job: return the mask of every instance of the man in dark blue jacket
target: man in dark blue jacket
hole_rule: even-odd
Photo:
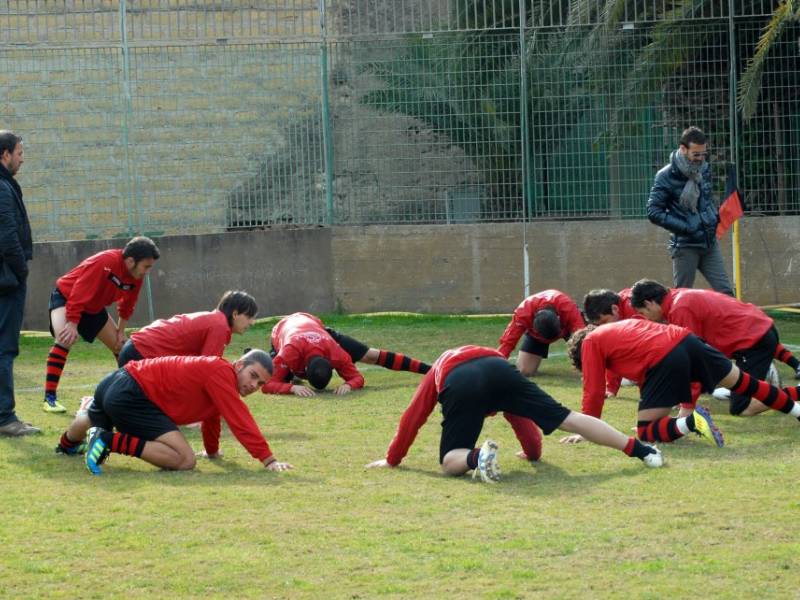
[[[677,288],[693,288],[696,271],[700,271],[714,290],[733,296],[733,290],[725,270],[724,264],[716,237],[716,230],[719,219],[717,207],[711,195],[711,181],[710,166],[706,163],[707,153],[707,137],[699,128],[691,126],[682,133],[679,148],[672,153],[670,162],[657,173],[650,194],[647,207],[648,217],[651,222],[664,228],[671,232],[669,247],[673,263],[673,285]]]
[[[23,199],[22,190],[14,177],[24,161],[22,138],[9,131],[0,130],[0,435],[16,437],[40,432],[37,428],[19,420],[15,412],[15,402],[13,382],[13,362],[19,352],[19,336],[22,323],[28,272],[27,261],[31,260],[33,251],[31,229]]]

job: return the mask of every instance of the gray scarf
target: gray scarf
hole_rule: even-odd
[[[696,164],[691,162],[687,159],[686,155],[677,150],[672,153],[671,159],[678,170],[688,179],[680,195],[680,205],[693,213],[697,213],[697,206],[700,193],[700,183],[702,179],[701,171],[704,165],[703,162]]]

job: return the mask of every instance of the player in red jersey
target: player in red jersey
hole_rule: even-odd
[[[50,330],[56,341],[49,352],[46,367],[45,394],[42,406],[44,411],[59,413],[67,410],[57,400],[57,388],[71,348],[79,336],[91,344],[98,337],[117,357],[125,341],[125,327],[135,308],[141,288],[141,281],[159,257],[160,253],[155,243],[147,237],[140,236],[130,240],[123,249],[113,249],[100,252],[86,259],[58,280],[50,297],[49,308]],[[116,325],[107,312],[105,307],[116,301],[119,318]]]
[[[170,356],[131,362],[105,377],[98,386],[87,415],[77,416],[61,438],[58,447],[63,454],[75,455],[90,426],[97,428],[90,439],[86,454],[86,465],[95,476],[101,474],[101,465],[111,452],[137,457],[158,467],[170,470],[190,470],[196,465],[196,455],[177,426],[201,420],[204,449],[199,455],[213,459],[221,456],[219,445],[221,419],[225,419],[232,433],[247,450],[269,470],[282,471],[291,468],[289,464],[277,461],[242,398],[258,390],[270,376],[272,359],[263,350],[251,350],[233,364],[219,357]]]
[[[669,289],[656,281],[644,279],[635,283],[632,289],[632,306],[646,318],[685,327],[729,358],[734,359],[738,367],[756,379],[767,379],[773,358],[780,357],[797,371],[800,363],[780,342],[773,320],[756,306],[711,290],[689,289]],[[750,416],[769,410],[765,404],[748,396],[732,393],[730,399],[730,411],[732,415]]]
[[[582,412],[600,418],[605,400],[605,375],[608,370],[639,383],[641,392],[638,414],[637,432],[639,439],[648,442],[671,442],[693,431],[719,446],[723,446],[723,438],[707,411],[699,407],[687,416],[673,418],[668,415],[674,405],[691,401],[691,383],[697,381],[707,391],[719,386],[757,398],[772,408],[795,417],[800,417],[800,405],[796,404],[798,388],[777,388],[752,377],[734,365],[718,350],[708,345],[686,328],[640,319],[627,319],[598,326],[590,326],[575,333],[567,344],[570,359],[583,376]],[[573,437],[561,441],[575,442],[581,439]]]
[[[402,416],[396,433],[384,458],[368,464],[368,468],[398,466],[407,453],[419,430],[429,417],[437,403],[441,404],[443,417],[439,459],[444,474],[457,476],[473,469],[473,476],[486,481],[497,481],[500,473],[496,458],[498,446],[489,439],[481,448],[474,448],[486,418],[501,410],[513,427],[526,455],[532,460],[538,460],[541,452],[541,439],[538,427],[547,435],[556,429],[579,434],[596,443],[618,449],[628,455],[641,459],[649,466],[661,466],[663,460],[659,450],[626,436],[599,419],[571,411],[559,403],[526,378],[496,349],[474,346],[466,346],[446,351],[439,357],[418,387],[410,404]]]
[[[597,325],[629,318],[644,318],[631,306],[631,288],[626,288],[617,293],[607,289],[593,289],[584,296],[583,305],[583,313],[588,323]]]
[[[523,376],[532,377],[537,373],[541,361],[548,356],[548,346],[560,338],[566,340],[572,333],[586,325],[577,306],[571,298],[562,292],[555,290],[545,290],[527,297],[515,310],[511,320],[500,338],[498,349],[504,357],[508,358],[524,333],[525,338],[517,357],[517,367]]]
[[[118,366],[122,367],[132,360],[174,355],[183,356],[222,356],[226,347],[230,342],[232,333],[243,334],[254,322],[259,309],[254,298],[246,292],[229,290],[224,293],[215,310],[176,315],[168,319],[159,319],[132,334],[123,346],[118,358]]]
[[[402,370],[425,374],[431,366],[402,354],[369,347],[354,339],[325,326],[320,319],[307,313],[298,312],[283,318],[273,328],[271,337],[274,368],[273,376],[261,390],[266,394],[292,394],[309,397],[316,393],[306,386],[292,384],[293,377],[305,379],[317,390],[323,390],[328,384],[335,369],[345,382],[337,387],[334,393],[341,396],[364,386],[364,378],[353,363],[377,364],[391,370]]]

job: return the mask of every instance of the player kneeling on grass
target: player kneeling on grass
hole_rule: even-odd
[[[325,326],[320,319],[307,313],[298,312],[281,319],[272,330],[271,338],[274,369],[272,377],[262,390],[266,394],[292,394],[307,397],[315,395],[313,390],[305,386],[292,384],[293,377],[305,379],[317,390],[326,389],[335,369],[345,382],[336,388],[335,395],[343,395],[364,386],[364,378],[355,366],[355,362],[379,365],[387,369],[408,371],[424,374],[430,369],[430,365],[401,354],[369,347],[361,342]]]
[[[440,450],[440,462],[445,475],[461,475],[473,469],[473,476],[488,482],[498,481],[500,472],[497,463],[497,444],[488,439],[479,450],[475,447],[486,417],[501,411],[513,427],[527,458],[538,461],[541,451],[541,436],[537,426],[547,435],[556,429],[579,434],[595,443],[615,448],[642,460],[649,466],[661,466],[663,460],[659,450],[626,436],[599,419],[571,411],[559,403],[526,378],[496,350],[477,346],[465,346],[447,351],[440,356],[420,383],[410,404],[402,416],[396,434],[389,447],[385,458],[368,464],[368,468],[397,466],[406,455],[418,432],[437,404],[441,404],[443,416]]]
[[[105,377],[97,387],[87,415],[78,416],[62,436],[55,452],[76,455],[90,426],[97,428],[90,438],[86,452],[86,465],[92,474],[101,475],[101,465],[112,452],[140,458],[160,468],[171,470],[190,470],[196,465],[195,453],[177,426],[200,421],[205,451],[197,454],[213,459],[221,456],[219,445],[221,418],[225,419],[232,433],[247,450],[269,470],[282,471],[293,467],[276,460],[247,406],[241,398],[258,390],[269,378],[272,367],[270,356],[262,350],[250,350],[233,364],[220,357],[199,357],[171,356],[132,362]]]
[[[600,418],[606,395],[605,378],[606,370],[640,383],[641,397],[639,404],[637,430],[638,438],[646,442],[670,442],[693,432],[721,447],[724,443],[722,435],[707,412],[699,406],[686,417],[673,418],[668,415],[675,405],[692,402],[691,383],[699,382],[703,390],[710,391],[717,387],[725,387],[737,393],[754,397],[769,407],[800,418],[800,405],[796,404],[798,388],[777,388],[752,377],[732,364],[721,352],[705,343],[685,328],[641,319],[629,319],[597,326],[590,326],[575,333],[568,343],[568,353],[574,365],[583,375],[583,413]],[[571,436],[561,441],[572,443],[581,441],[580,436]]]

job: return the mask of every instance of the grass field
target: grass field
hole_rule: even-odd
[[[557,433],[545,439],[542,461],[534,466],[513,457],[519,446],[503,418],[488,418],[483,433],[499,441],[503,481],[495,486],[441,476],[437,459],[440,413],[434,412],[400,469],[365,471],[365,463],[382,457],[420,376],[365,366],[366,388],[339,399],[327,392],[310,399],[253,394],[247,401],[278,458],[294,464],[291,473],[268,473],[227,432],[222,435],[223,461],[200,461],[195,472],[161,472],[143,462],[113,454],[102,477],[91,477],[80,459],[55,455],[53,449],[71,417],[44,414],[39,409],[49,335],[26,333],[15,369],[19,415],[43,428],[44,434],[21,439],[0,438],[0,544],[0,598],[161,598],[184,597],[276,598],[528,598],[798,597],[800,502],[795,496],[800,456],[800,423],[776,412],[749,419],[730,417],[724,403],[704,397],[726,435],[727,446],[721,450],[689,437],[663,447],[667,465],[652,471],[620,452],[587,444],[561,446]],[[443,349],[470,343],[494,346],[507,321],[505,317],[330,316],[326,323],[372,345],[402,351],[431,363]],[[71,412],[114,363],[106,349],[81,343],[72,351],[58,396]],[[571,409],[580,407],[580,378],[566,362],[563,344],[556,344],[535,381]],[[635,423],[636,388],[623,388],[619,398],[607,402],[604,418],[627,433]],[[245,346],[263,346],[275,320],[266,319],[231,344],[227,356],[234,359]],[[795,351],[800,343],[800,318],[778,320],[782,341]],[[203,447],[197,430],[184,430],[196,450]],[[780,366],[786,383],[795,383],[787,367]]]

